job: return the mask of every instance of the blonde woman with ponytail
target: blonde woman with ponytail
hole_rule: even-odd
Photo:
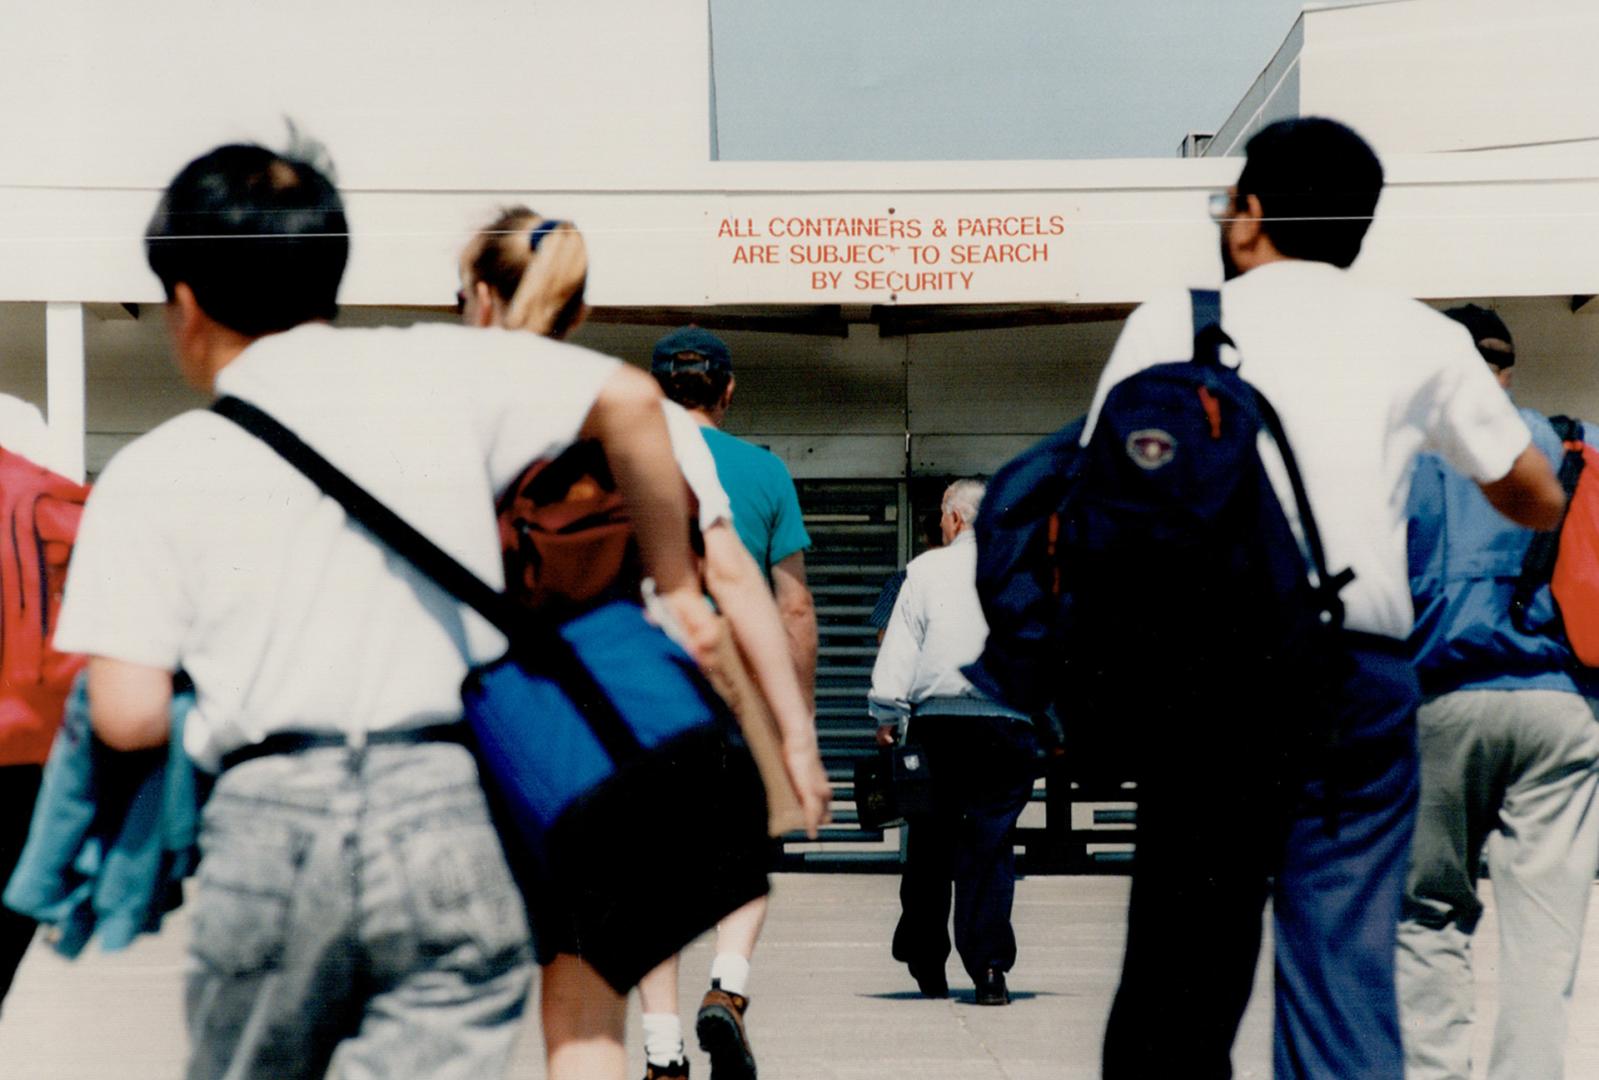
[[[698,499],[706,590],[723,614],[780,731],[782,761],[797,809],[797,822],[810,836],[826,821],[831,789],[818,753],[813,715],[801,687],[776,604],[761,572],[732,527],[731,510],[697,426],[678,406],[663,402],[674,452],[687,483]],[[475,235],[461,254],[458,308],[468,325],[526,331],[562,340],[582,323],[588,262],[584,238],[572,223],[545,218],[524,207],[511,207]],[[543,956],[542,1018],[550,1080],[624,1080],[627,1062],[623,1045],[626,1003],[578,956],[560,951]],[[647,1078],[687,1077],[678,1026],[677,1061],[669,1063],[646,1026]],[[662,880],[673,888],[693,888],[693,882],[673,883],[671,865],[639,868],[640,889]],[[675,958],[667,977],[675,994]]]
[[[462,284],[457,303],[464,321],[471,325],[528,331],[563,341],[582,321],[586,314],[584,299],[588,264],[586,245],[581,234],[571,223],[543,218],[523,206],[507,209],[471,239],[461,257],[460,271]]]

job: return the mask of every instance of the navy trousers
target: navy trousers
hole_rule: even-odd
[[[1395,942],[1417,800],[1415,712],[1420,697],[1412,668],[1395,647],[1351,646],[1353,666],[1336,697],[1339,740],[1287,785],[1238,741],[1257,731],[1246,718],[1231,732],[1228,715],[1194,719],[1189,733],[1174,732],[1139,792],[1138,831],[1123,972],[1107,1027],[1102,1065],[1105,1080],[1148,1080],[1152,1077],[1223,1080],[1232,1076],[1231,1047],[1251,990],[1260,945],[1264,901],[1273,898],[1276,959],[1274,1074],[1277,1080],[1403,1080],[1403,1062],[1394,975]]]
[[[893,957],[916,967],[943,969],[951,950],[949,927],[953,891],[954,947],[974,981],[989,967],[1003,974],[1016,962],[1016,942],[1011,923],[1016,863],[1009,835],[1031,794],[1038,746],[1029,724],[999,717],[917,717],[910,725],[910,742],[926,752],[933,788],[933,812],[910,819],[905,867],[900,890],[902,914],[893,937]]]

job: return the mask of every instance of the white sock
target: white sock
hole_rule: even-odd
[[[725,953],[716,953],[710,971],[710,978],[714,984],[719,984],[720,988],[729,993],[747,996],[747,987],[751,968],[749,960],[737,954]]]
[[[642,1018],[646,1058],[648,1063],[659,1066],[666,1066],[686,1059],[681,1020],[677,1014],[643,1013]]]

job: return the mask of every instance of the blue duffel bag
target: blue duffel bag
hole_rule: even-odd
[[[527,893],[535,930],[552,947],[579,952],[620,993],[723,917],[767,891],[766,795],[754,761],[735,733],[737,724],[690,657],[629,601],[616,601],[570,619],[559,627],[564,650],[538,646],[536,656],[513,652],[470,673],[462,692],[467,717],[475,738],[480,768],[510,860]],[[649,880],[667,874],[693,884],[681,889],[650,889]]]
[[[553,627],[498,593],[405,522],[269,415],[240,399],[223,397],[212,408],[262,439],[343,506],[347,513],[436,583],[501,629],[510,644],[503,658],[472,670],[462,688],[463,705],[482,779],[508,859],[524,891],[543,959],[555,950],[577,952],[621,994],[729,913],[768,891],[767,799],[755,763],[736,733],[736,722],[689,655],[646,618],[639,604],[616,600]],[[693,885],[665,890],[650,887],[651,877],[668,873]]]

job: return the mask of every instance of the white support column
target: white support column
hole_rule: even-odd
[[[47,419],[50,447],[49,467],[65,476],[80,482],[85,478],[86,441],[86,367],[84,311],[82,303],[51,301],[46,306]]]

